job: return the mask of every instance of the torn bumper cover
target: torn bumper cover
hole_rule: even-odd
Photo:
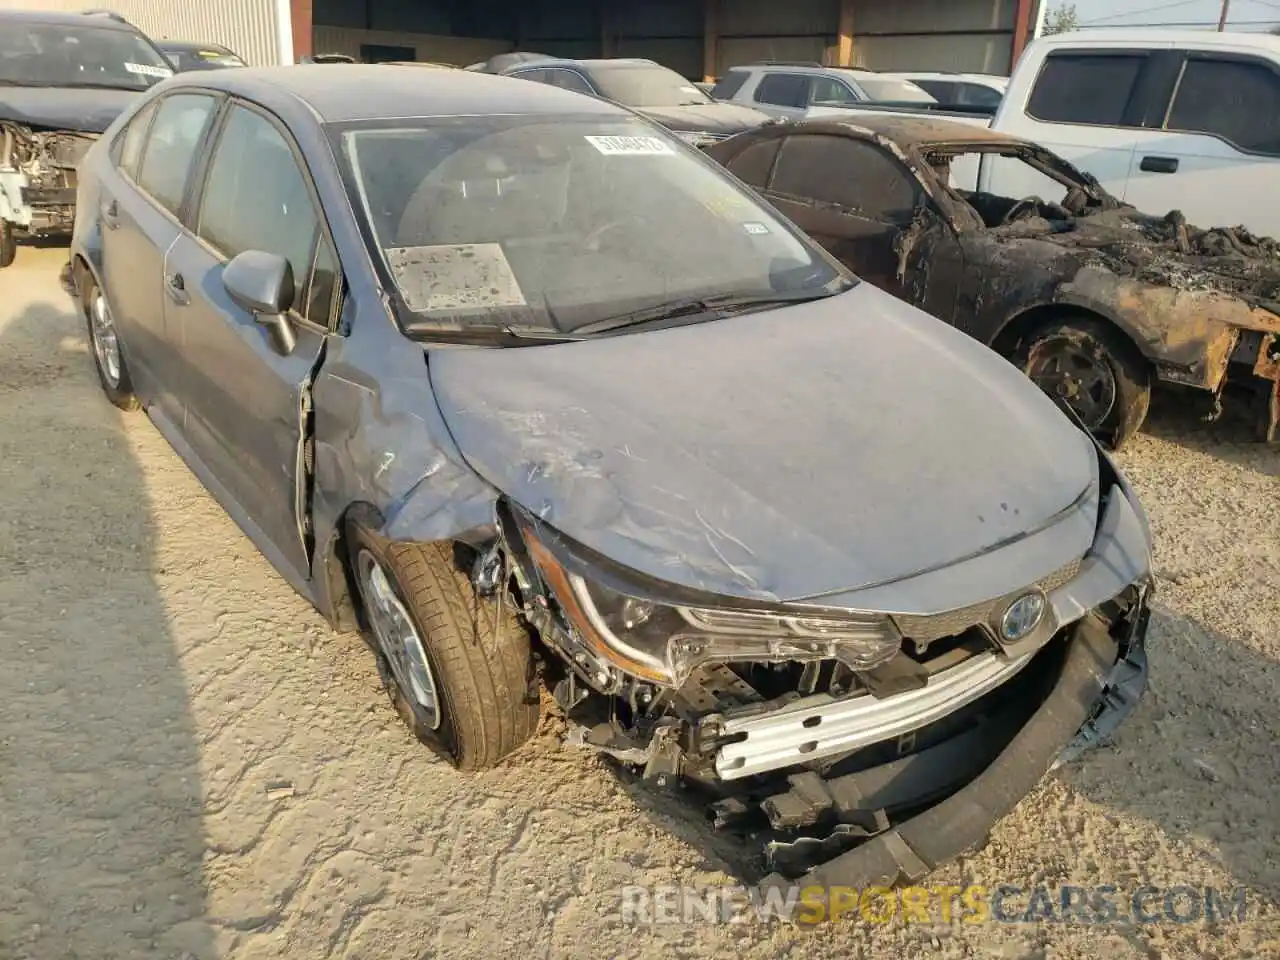
[[[98,137],[94,134],[64,131],[36,131],[17,123],[0,120],[0,218],[33,235],[64,234],[73,229],[77,184],[76,166]]]
[[[799,878],[773,873],[761,880],[761,887],[788,885],[797,882],[805,886],[889,886],[917,881],[941,864],[983,843],[996,822],[1010,812],[1050,769],[1115,728],[1133,708],[1145,688],[1147,667],[1144,645],[1149,613],[1144,609],[1132,622],[1127,635],[1117,641],[1096,617],[1087,618],[1074,626],[1055,686],[1036,712],[984,771],[946,799],[895,826],[880,831],[855,848],[804,872]],[[856,790],[856,784],[832,783],[835,792]]]

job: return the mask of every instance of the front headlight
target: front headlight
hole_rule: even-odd
[[[667,605],[624,594],[572,574],[568,579],[576,605],[581,609],[591,634],[608,658],[627,673],[679,687],[697,666],[706,662],[769,662],[835,659],[856,670],[867,670],[895,656],[903,639],[888,616],[851,612],[817,617],[800,612],[732,609]]]

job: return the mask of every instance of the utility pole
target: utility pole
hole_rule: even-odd
[[[1222,0],[1221,11],[1217,29],[1218,32],[1224,32],[1228,16],[1230,0]]]

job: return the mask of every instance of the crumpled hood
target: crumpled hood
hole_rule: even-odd
[[[759,126],[771,119],[768,115],[754,109],[724,102],[715,101],[704,104],[685,106],[635,108],[637,112],[648,117],[672,130],[687,132],[703,132],[726,135],[736,134]]]
[[[682,586],[735,597],[798,600],[889,582],[958,561],[1046,526],[1087,491],[1098,470],[1092,443],[1016,368],[974,340],[865,283],[838,297],[709,323],[571,343],[512,349],[438,349],[429,352],[432,381],[442,414],[464,457],[483,478],[563,533],[631,569]]]
[[[0,120],[8,120],[31,127],[101,134],[126,109],[142,94],[136,91],[108,89],[0,86]]]

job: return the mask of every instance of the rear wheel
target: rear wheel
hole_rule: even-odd
[[[1065,403],[1097,438],[1115,449],[1122,447],[1139,429],[1146,418],[1150,400],[1150,377],[1147,365],[1135,348],[1120,332],[1103,321],[1081,316],[1045,325],[1024,338],[1014,362],[1047,394]]]
[[[0,218],[0,268],[8,267],[15,261],[17,247],[14,226],[12,222]]]
[[[123,410],[136,410],[141,406],[135,394],[121,347],[119,337],[110,308],[102,291],[90,275],[86,275],[81,281],[81,302],[88,327],[91,350],[102,389],[112,403]]]
[[[418,739],[464,771],[492,767],[532,736],[539,720],[539,702],[534,690],[530,638],[510,607],[499,612],[497,604],[477,596],[468,577],[456,567],[451,543],[383,543],[357,526],[349,530],[350,557],[361,597],[368,640],[377,655],[382,679],[397,711]]]

